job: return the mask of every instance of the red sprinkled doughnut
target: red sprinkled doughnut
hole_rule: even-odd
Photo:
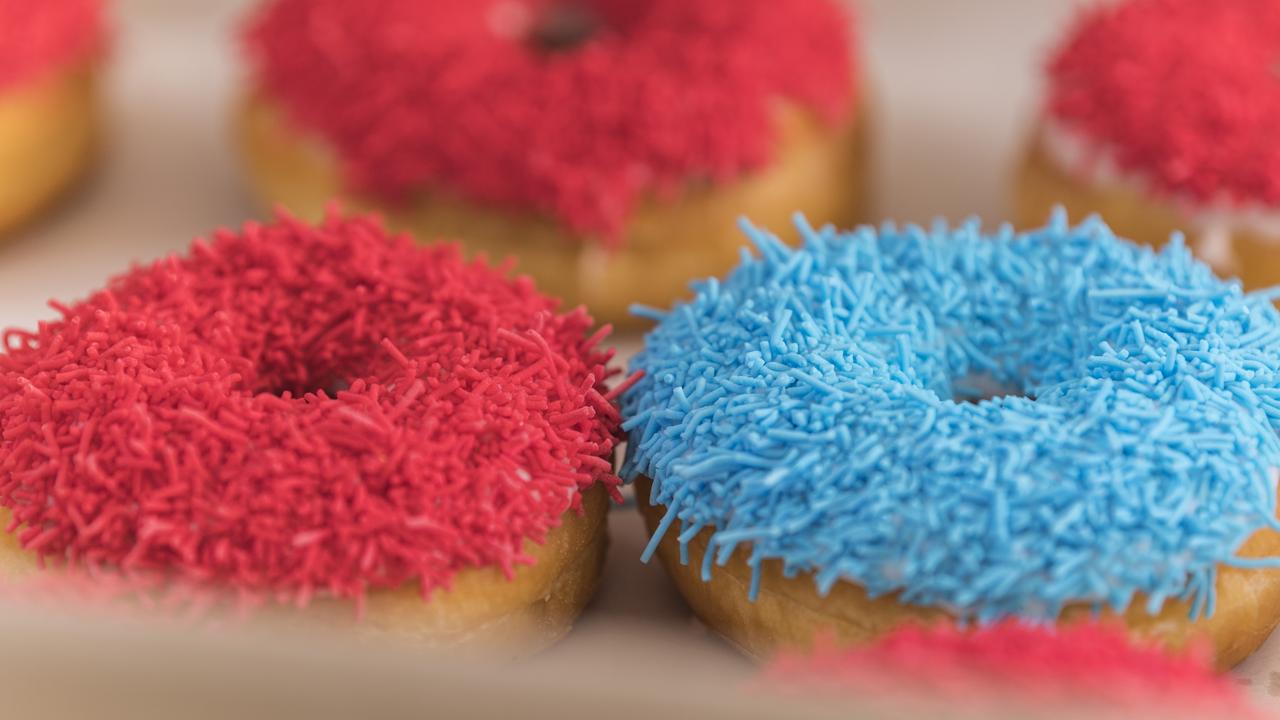
[[[101,49],[103,38],[102,0],[0,0],[0,89],[30,80],[46,71],[86,60]]]
[[[1123,712],[1121,716],[1157,717],[1173,711],[1177,717],[1264,718],[1233,681],[1212,672],[1207,653],[1170,654],[1156,647],[1134,644],[1120,627],[1087,623],[1058,627],[1025,625],[1012,620],[970,631],[959,630],[949,624],[933,627],[905,626],[867,646],[841,650],[825,643],[808,655],[791,654],[778,657],[765,672],[767,686],[789,690],[828,690],[852,697],[884,700],[927,699],[972,712],[984,709],[1012,718],[1009,702],[1026,702],[1039,710],[1087,707]]]
[[[833,123],[850,113],[855,89],[850,18],[834,0],[394,0],[274,0],[252,21],[245,39],[259,87],[298,127],[317,134],[337,149],[349,186],[397,202],[424,188],[451,191],[475,200],[546,212],[577,231],[615,241],[642,192],[673,193],[692,181],[721,180],[767,164],[773,150],[773,99],[789,99]],[[575,47],[548,48],[542,37],[567,15],[589,25]]]
[[[1083,15],[1050,64],[1049,115],[1106,150],[1122,170],[1135,172],[1165,193],[1198,201],[1226,200],[1237,203],[1280,204],[1280,44],[1280,0],[1131,0],[1117,5],[1106,3]]]
[[[304,602],[316,591],[361,599],[365,590],[418,582],[425,596],[465,567],[498,566],[508,572],[530,559],[521,551],[525,538],[540,540],[595,482],[617,491],[611,460],[620,420],[605,382],[612,352],[595,349],[608,328],[588,336],[592,321],[581,308],[563,315],[524,278],[508,279],[481,262],[465,263],[452,245],[420,249],[406,235],[390,236],[375,221],[331,216],[316,228],[287,217],[196,241],[187,256],[173,256],[116,278],[103,290],[74,306],[53,305],[62,316],[31,331],[8,330],[0,363],[0,504],[13,512],[13,526],[24,548],[81,567],[112,567],[141,572],[170,571],[182,581],[211,582]]]

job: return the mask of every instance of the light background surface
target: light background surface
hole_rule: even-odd
[[[120,0],[116,15],[117,39],[106,75],[109,139],[96,174],[55,213],[0,246],[0,326],[28,326],[51,315],[45,304],[49,298],[78,299],[101,284],[108,275],[185,247],[191,239],[218,227],[236,225],[257,213],[243,191],[231,142],[230,123],[242,70],[236,59],[234,31],[249,3],[244,0]],[[863,4],[861,30],[867,54],[866,78],[873,107],[876,207],[879,218],[924,222],[940,216],[956,221],[974,214],[994,224],[1005,218],[1011,174],[1039,101],[1039,71],[1047,49],[1079,4],[1070,0],[869,0]],[[616,643],[618,626],[653,625],[677,629],[683,645],[668,656],[672,671],[705,677],[745,678],[750,668],[725,646],[698,629],[658,567],[637,564],[643,533],[634,511],[624,510],[612,514],[614,540],[603,592],[573,636],[551,654],[564,659],[605,650]],[[1280,685],[1274,643],[1239,671],[1261,692]]]

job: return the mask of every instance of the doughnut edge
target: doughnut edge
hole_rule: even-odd
[[[865,644],[907,623],[956,623],[956,619],[942,610],[900,603],[891,595],[870,599],[862,588],[849,581],[839,581],[826,597],[819,595],[811,573],[785,578],[778,559],[766,559],[761,565],[761,582],[758,600],[751,602],[747,593],[752,573],[748,564],[749,546],[739,546],[726,564],[714,566],[710,582],[702,582],[698,570],[707,541],[716,529],[708,526],[688,543],[688,563],[682,563],[677,532],[666,533],[656,551],[673,582],[700,620],[747,655],[763,661],[783,649],[808,650],[817,638],[827,633],[843,644]],[[1241,663],[1261,645],[1280,622],[1280,571],[1248,570],[1221,565],[1217,579],[1218,611],[1213,616],[1190,621],[1190,603],[1175,599],[1167,602],[1158,616],[1145,613],[1146,596],[1137,595],[1121,619],[1134,636],[1158,641],[1175,650],[1206,639],[1211,644],[1215,665],[1223,671]],[[657,529],[666,509],[648,502],[652,480],[641,475],[634,482],[637,506],[651,535]],[[1263,528],[1241,547],[1242,558],[1280,554],[1280,532]],[[1090,606],[1072,605],[1065,609],[1058,623],[1118,618],[1112,611],[1095,614]]]

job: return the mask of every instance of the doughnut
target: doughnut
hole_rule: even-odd
[[[1095,615],[1120,618],[1134,634],[1180,647],[1204,637],[1222,666],[1237,664],[1268,636],[1280,614],[1280,553],[1274,469],[1280,462],[1280,318],[1267,293],[1244,294],[1238,284],[1218,280],[1176,237],[1160,254],[1119,239],[1096,216],[1073,228],[1059,212],[1046,228],[1017,236],[1009,226],[985,235],[978,225],[866,228],[843,235],[796,221],[806,244],[794,251],[765,231],[743,224],[760,255],[747,253],[728,279],[701,282],[694,299],[667,312],[636,308],[658,322],[631,367],[644,375],[622,400],[629,450],[621,475],[632,481],[653,534],[644,559],[657,552],[695,611],[714,629],[754,656],[809,643],[816,632],[831,632],[843,642],[867,642],[909,621],[987,623],[1009,618],[1063,623]]]
[[[561,637],[595,591],[603,559],[608,498],[619,486],[611,461],[620,418],[606,383],[612,352],[596,349],[608,329],[589,334],[593,322],[581,308],[565,315],[526,278],[511,279],[481,262],[464,262],[454,245],[420,247],[406,235],[388,235],[375,220],[333,213],[316,227],[287,216],[195,242],[188,253],[131,270],[79,304],[52,304],[61,316],[32,330],[8,330],[0,360],[0,504],[8,514],[9,541],[0,546],[0,567],[12,577],[39,564],[153,574],[307,608],[328,619],[338,607],[362,613],[361,627],[408,636],[433,646],[502,645],[524,653]]]
[[[1054,709],[1053,717],[1182,718],[1226,717],[1259,720],[1267,717],[1234,680],[1214,673],[1207,658],[1198,653],[1172,655],[1159,648],[1133,643],[1123,632],[1108,624],[1083,623],[1060,629],[1007,621],[965,632],[949,626],[903,626],[865,647],[843,648],[824,642],[808,653],[788,652],[772,660],[763,672],[761,687],[795,697],[827,696],[857,702],[859,708],[880,703],[913,717],[954,717],[958,708],[962,717],[1046,717],[1045,709]]]
[[[0,0],[0,232],[12,231],[62,195],[88,169],[97,141],[98,127],[95,65],[103,47],[102,0]]]
[[[467,250],[496,258],[515,256],[543,290],[614,324],[636,324],[626,310],[631,302],[665,305],[688,294],[688,281],[732,268],[739,243],[735,223],[742,206],[782,225],[797,207],[817,219],[848,224],[864,219],[865,123],[854,63],[856,48],[846,10],[833,0],[443,0],[426,3],[416,0],[269,0],[250,23],[243,39],[251,76],[237,126],[245,166],[253,194],[267,203],[280,203],[303,217],[319,216],[332,197],[385,217],[389,224],[424,237],[460,238]]]
[[[1274,130],[1280,125],[1280,0],[1128,0],[1103,4],[1083,14],[1053,56],[1046,75],[1049,93],[1016,182],[1016,219],[1022,227],[1034,227],[1054,206],[1063,205],[1074,215],[1101,213],[1120,236],[1159,246],[1176,230],[1186,232],[1193,250],[1221,275],[1240,277],[1247,290],[1280,284],[1280,138]]]

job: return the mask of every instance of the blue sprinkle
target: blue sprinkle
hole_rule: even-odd
[[[659,322],[665,320],[667,316],[667,312],[654,308],[640,304],[632,304],[629,308],[631,314],[646,319]]]
[[[978,225],[860,229],[844,235],[797,220],[804,247],[795,250],[744,220],[742,226],[756,248],[726,280],[695,283],[696,298],[670,313],[643,307],[638,314],[659,321],[632,367],[647,373],[622,399],[630,440],[624,475],[654,478],[654,501],[669,508],[644,557],[678,519],[682,561],[688,562],[687,544],[704,528],[715,527],[700,572],[704,579],[741,544],[750,543],[753,597],[765,559],[780,559],[786,576],[813,571],[821,593],[844,579],[862,584],[873,597],[899,592],[904,601],[944,607],[967,621],[1052,618],[1069,603],[1120,608],[1142,593],[1155,612],[1167,598],[1188,598],[1196,615],[1213,613],[1217,566],[1280,568],[1280,558],[1239,559],[1236,548],[1256,530],[1275,525],[1276,487],[1270,471],[1280,465],[1280,315],[1267,303],[1278,291],[1244,295],[1237,283],[1220,281],[1176,241],[1159,254],[1118,239],[1096,218],[1071,229],[1064,213],[1055,213],[1049,227],[1019,236],[1006,227],[985,236]],[[1009,394],[984,399],[967,389],[993,387]]]
[[[656,551],[661,540],[668,530],[673,522],[678,516],[676,509],[670,508],[661,520],[657,528],[643,552],[640,560],[645,563],[649,562]]]

